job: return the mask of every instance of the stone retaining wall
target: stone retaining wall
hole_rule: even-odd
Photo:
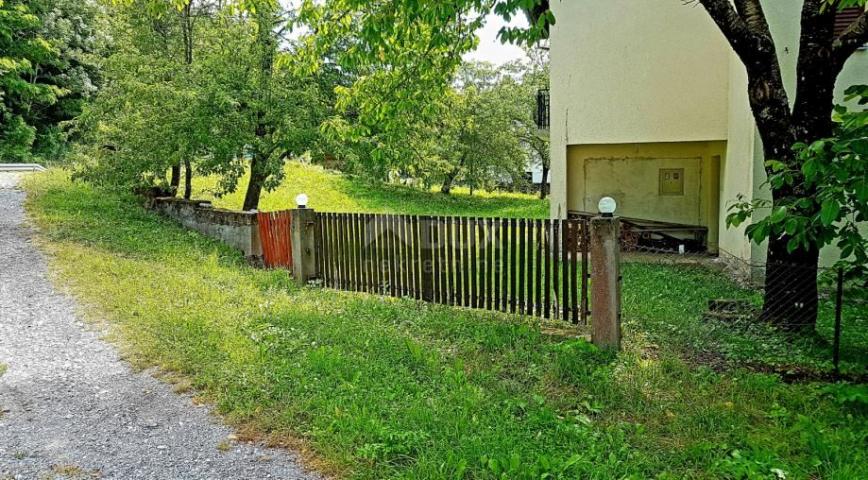
[[[257,213],[236,211],[214,208],[208,201],[187,200],[171,197],[153,199],[150,203],[151,208],[168,217],[176,220],[186,227],[223,242],[242,251],[246,257],[256,260],[262,259],[262,249],[258,226]]]

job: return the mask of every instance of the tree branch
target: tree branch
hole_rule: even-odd
[[[770,53],[774,55],[774,45],[771,38],[765,16],[758,0],[736,0],[738,11],[729,0],[698,0],[708,13],[727,39],[736,53],[743,61],[747,65]]]
[[[761,4],[759,0],[734,0],[737,11],[744,20],[749,29],[753,35],[765,37],[771,41],[771,36],[769,26]]]
[[[865,12],[846,29],[833,43],[833,50],[835,58],[842,66],[851,55],[859,48],[868,42],[868,12]]]

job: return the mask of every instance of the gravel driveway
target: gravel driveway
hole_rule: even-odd
[[[189,397],[173,393],[171,387],[144,373],[134,373],[112,346],[103,341],[100,334],[76,318],[74,300],[55,291],[49,283],[44,256],[34,247],[23,209],[24,193],[14,188],[16,177],[0,172],[0,363],[8,367],[0,380],[0,479],[100,478],[105,479],[313,479],[321,477],[303,471],[292,453],[229,440],[232,432],[211,415],[208,408],[194,405]]]

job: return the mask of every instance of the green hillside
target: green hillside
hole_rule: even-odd
[[[455,215],[466,216],[520,217],[542,218],[548,215],[549,202],[524,194],[475,192],[472,197],[467,190],[458,189],[451,195],[445,195],[438,192],[428,192],[406,186],[386,185],[347,176],[315,166],[292,162],[286,165],[286,178],[278,189],[263,194],[260,205],[260,210],[269,211],[295,208],[294,197],[300,193],[306,193],[310,199],[310,207],[321,211]],[[217,179],[212,177],[199,178],[194,181],[194,198],[214,200],[215,205],[223,208],[238,209],[242,206],[247,179],[242,179],[238,191],[222,198],[215,198]]]

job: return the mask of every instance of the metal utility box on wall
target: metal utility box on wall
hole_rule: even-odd
[[[659,195],[678,196],[684,196],[684,178],[685,172],[683,168],[677,168],[673,169],[659,169]]]

